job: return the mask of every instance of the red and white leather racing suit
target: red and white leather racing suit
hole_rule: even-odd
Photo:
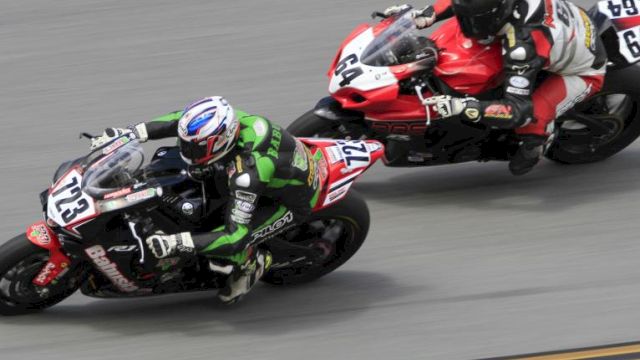
[[[516,5],[511,19],[499,34],[503,44],[504,98],[493,101],[481,101],[479,111],[484,122],[497,127],[510,128],[517,127],[516,132],[522,135],[527,134],[548,136],[554,120],[575,105],[601,89],[606,69],[606,53],[593,23],[584,10],[566,0],[521,0]],[[450,0],[437,0],[433,6],[437,21],[454,16]],[[549,74],[540,84],[536,84],[542,70]]]

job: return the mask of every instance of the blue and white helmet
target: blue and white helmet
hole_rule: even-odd
[[[184,161],[191,165],[209,165],[220,159],[232,150],[238,139],[240,128],[233,109],[224,97],[214,96],[199,100],[186,107],[178,125],[178,133],[180,140],[180,152]]]

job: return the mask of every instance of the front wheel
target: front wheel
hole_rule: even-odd
[[[0,247],[0,315],[18,315],[36,312],[55,305],[75,292],[80,284],[78,267],[73,267],[56,283],[45,288],[35,285],[32,281],[39,273],[49,259],[49,251],[32,244],[23,233],[11,239]]]
[[[366,239],[370,223],[370,217],[368,208],[363,198],[352,190],[344,199],[335,205],[312,215],[305,223],[298,226],[296,231],[292,233],[288,240],[298,246],[302,246],[316,250],[320,256],[316,262],[310,264],[305,262],[301,263],[292,262],[287,265],[275,267],[263,276],[262,280],[268,283],[276,285],[293,285],[313,281],[333,271],[350,259],[358,250]]]
[[[559,119],[556,126],[555,138],[546,153],[546,157],[554,161],[565,164],[578,164],[595,162],[603,160],[614,155],[628,146],[640,136],[640,99],[629,94],[597,94],[585,103],[579,105],[571,112]]]
[[[359,121],[352,123],[343,123],[322,118],[316,115],[314,110],[310,110],[298,118],[287,127],[287,131],[291,134],[297,137],[307,137],[339,139],[354,140],[362,140],[368,138],[366,130],[363,123]]]

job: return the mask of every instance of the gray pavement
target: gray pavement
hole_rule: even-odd
[[[206,293],[137,300],[96,301],[78,295],[44,313],[32,316],[0,319],[0,357],[4,359],[109,359],[127,357],[143,359],[209,359],[214,358],[265,359],[466,359],[561,349],[637,340],[640,296],[640,221],[640,147],[636,144],[612,159],[599,164],[567,167],[545,162],[533,174],[518,179],[509,175],[503,163],[477,164],[406,170],[376,167],[356,186],[367,198],[374,219],[369,238],[359,253],[346,266],[316,283],[287,290],[261,285],[242,304],[229,308],[218,305]],[[37,194],[47,186],[56,165],[85,151],[87,143],[76,139],[79,132],[144,121],[206,95],[223,94],[240,107],[286,125],[325,95],[328,82],[324,75],[341,40],[374,9],[384,9],[388,1],[286,0],[155,0],[117,1],[111,0],[3,1],[0,13],[0,219],[0,235],[6,240],[40,217]]]

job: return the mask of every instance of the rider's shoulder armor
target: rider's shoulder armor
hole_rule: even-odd
[[[263,150],[267,144],[273,130],[272,124],[266,119],[260,116],[252,115],[239,111],[236,111],[236,115],[240,124],[240,134],[239,136],[238,145],[243,149],[250,152]]]
[[[593,65],[603,63],[597,59],[598,55],[596,49],[598,39],[597,31],[592,21],[584,10],[570,2],[562,0],[522,0],[515,9],[513,25],[516,27],[532,33],[535,39],[537,53],[544,56],[548,60],[544,70],[561,75],[576,75],[583,76],[600,75],[604,73],[604,69],[597,65],[595,70]]]

